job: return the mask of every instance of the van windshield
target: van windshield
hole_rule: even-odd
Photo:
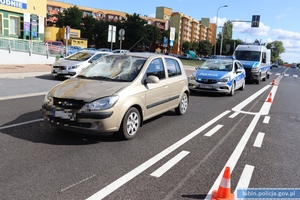
[[[243,60],[256,61],[260,61],[261,53],[262,52],[256,51],[242,51],[238,50],[240,51],[235,51],[235,58],[238,60]]]

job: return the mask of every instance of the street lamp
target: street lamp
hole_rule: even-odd
[[[228,5],[222,5],[224,6],[220,6],[217,10],[216,25],[216,29],[215,42],[214,51],[214,55],[216,55],[216,50],[217,36],[218,21],[218,13],[220,8],[224,7],[228,7]]]

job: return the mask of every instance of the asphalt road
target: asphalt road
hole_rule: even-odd
[[[0,109],[0,153],[1,157],[0,170],[0,189],[1,199],[102,199],[150,199],[210,199],[211,190],[218,189],[225,167],[229,166],[231,170],[231,192],[237,194],[236,188],[300,188],[299,176],[300,172],[299,147],[300,137],[299,133],[300,127],[299,101],[300,69],[273,68],[271,78],[259,84],[247,84],[244,91],[237,91],[233,97],[228,96],[196,93],[191,96],[188,111],[185,116],[178,116],[171,111],[146,122],[135,139],[125,141],[113,136],[91,136],[59,131],[42,121],[41,106],[44,96],[39,95],[59,82],[48,76],[19,79],[0,79],[1,94]],[[15,96],[18,94],[33,94],[31,97]],[[270,83],[276,78],[276,86]]]

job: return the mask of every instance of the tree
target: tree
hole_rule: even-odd
[[[199,42],[198,53],[201,55],[205,55],[203,56],[210,55],[211,55],[213,47],[213,45],[209,42],[211,41],[206,40],[202,40]]]
[[[193,41],[191,45],[191,49],[192,49],[196,52],[200,51],[199,50],[199,42],[197,41]]]
[[[83,17],[82,20],[81,33],[81,37],[89,39],[88,40],[88,45],[91,46],[95,47],[96,33],[95,28],[97,20],[91,16],[88,15],[88,16]]]
[[[274,41],[272,42],[267,44],[267,48],[270,49],[271,49],[271,61],[272,63],[277,62],[280,60],[281,60],[280,55],[281,54],[285,52],[285,47],[284,49],[282,41]]]
[[[133,51],[137,49],[138,43],[143,43],[142,39],[143,40],[146,40],[147,36],[146,30],[145,26],[147,25],[147,21],[143,19],[140,18],[139,14],[134,13],[133,15],[126,14],[126,19],[122,19],[121,24],[122,27],[125,31],[126,32],[125,36],[125,40],[122,44],[122,47],[123,45],[125,49],[130,49],[131,47]]]
[[[74,29],[79,29],[81,30],[82,21],[83,13],[77,6],[74,6],[66,9],[62,12],[58,14],[58,20],[56,24],[59,28],[66,27],[64,26],[69,26]]]
[[[146,36],[143,40],[144,44],[142,45],[145,46],[149,47],[149,51],[154,52],[156,48],[157,45],[156,44],[161,42],[163,37],[159,28],[148,24],[145,26],[146,32]]]
[[[191,46],[190,42],[188,41],[184,41],[182,44],[181,52],[182,50],[184,53],[185,50],[189,50]]]

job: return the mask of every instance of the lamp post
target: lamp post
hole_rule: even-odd
[[[228,5],[222,5],[224,6],[220,6],[217,10],[216,23],[216,29],[215,42],[214,51],[214,55],[216,55],[216,50],[217,36],[218,21],[218,13],[220,8],[224,7],[228,7]]]

